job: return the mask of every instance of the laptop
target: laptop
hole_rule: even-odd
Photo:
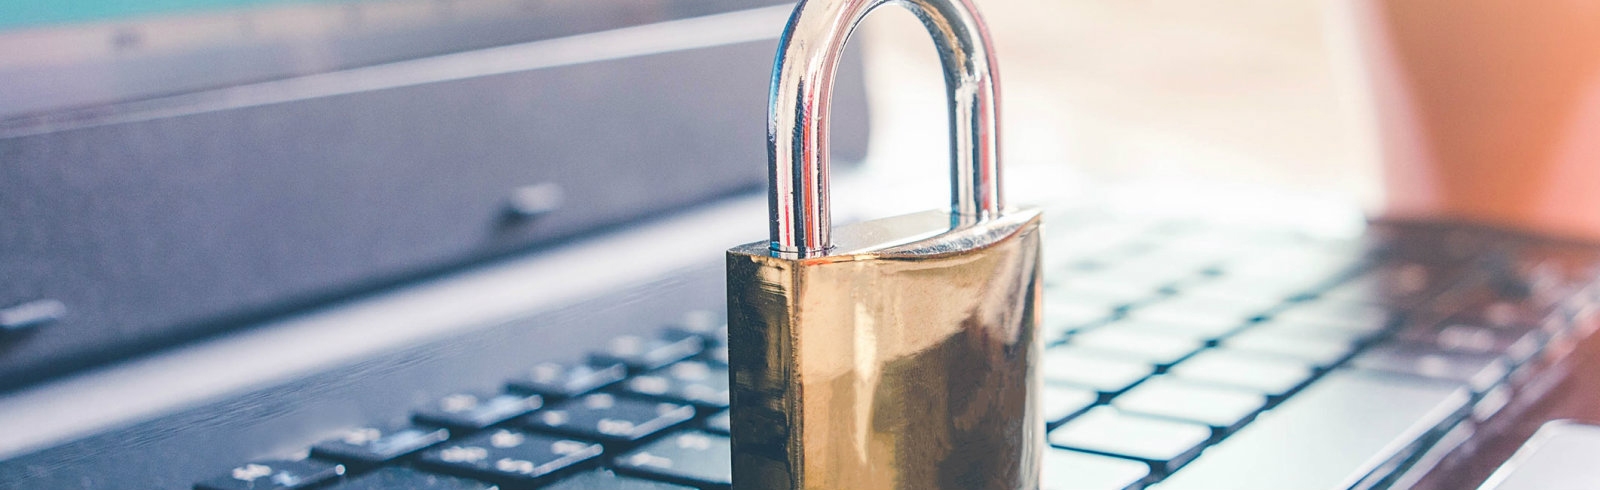
[[[764,114],[773,46],[793,5],[764,0],[583,2],[479,0],[376,2],[251,2],[36,9],[0,23],[1,67],[0,194],[0,489],[134,489],[724,489],[730,487],[724,250],[765,236]],[[1043,489],[1451,488],[1449,475],[1568,377],[1573,347],[1592,332],[1600,246],[1449,222],[1372,222],[1351,234],[1163,215],[1070,196],[1015,168],[1009,179],[1041,190],[1012,197],[1047,207],[1041,410],[1050,422]],[[835,91],[834,160],[862,161],[870,122],[859,57],[849,57]],[[835,212],[839,216],[883,216],[920,182],[891,182],[866,168],[840,169],[835,192],[873,196]]]

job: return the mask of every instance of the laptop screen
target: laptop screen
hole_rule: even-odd
[[[394,0],[348,1],[101,0],[84,2],[0,2],[0,237],[0,390],[253,324],[260,320],[633,222],[758,187],[766,182],[765,113],[774,46],[791,7],[772,0]],[[864,85],[855,57],[837,82],[833,149],[843,162],[861,157],[867,140]]]
[[[510,0],[89,0],[81,1],[0,1],[0,76],[6,88],[0,91],[0,120],[14,125],[50,112],[174,94],[529,41],[780,3],[770,0],[628,1]]]

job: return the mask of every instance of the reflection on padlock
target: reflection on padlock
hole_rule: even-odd
[[[1040,392],[1036,367],[1041,348],[1036,337],[1041,289],[1039,211],[1004,209],[1000,197],[995,79],[984,28],[968,0],[802,0],[781,39],[775,66],[769,120],[771,240],[734,248],[727,253],[734,489],[1031,490],[1037,488],[1046,427],[1034,404]],[[830,230],[828,205],[828,106],[834,68],[851,30],[871,9],[890,2],[911,8],[933,35],[944,66],[952,113],[952,208],[859,223]]]

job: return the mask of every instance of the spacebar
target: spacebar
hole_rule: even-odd
[[[1153,488],[1161,490],[1228,489],[1232,490],[1347,489],[1403,452],[1464,410],[1470,395],[1453,383],[1407,378],[1362,371],[1342,370],[1332,372],[1214,447],[1208,449],[1193,462]]]

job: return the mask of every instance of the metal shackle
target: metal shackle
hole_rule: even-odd
[[[768,132],[771,248],[775,253],[805,257],[823,254],[831,247],[829,196],[829,124],[835,72],[847,41],[861,20],[877,7],[892,3],[905,7],[919,18],[934,40],[944,73],[950,110],[951,182],[951,212],[958,223],[971,223],[998,215],[1003,205],[1000,190],[997,71],[991,55],[989,33],[969,0],[800,0],[780,40],[770,90]]]

